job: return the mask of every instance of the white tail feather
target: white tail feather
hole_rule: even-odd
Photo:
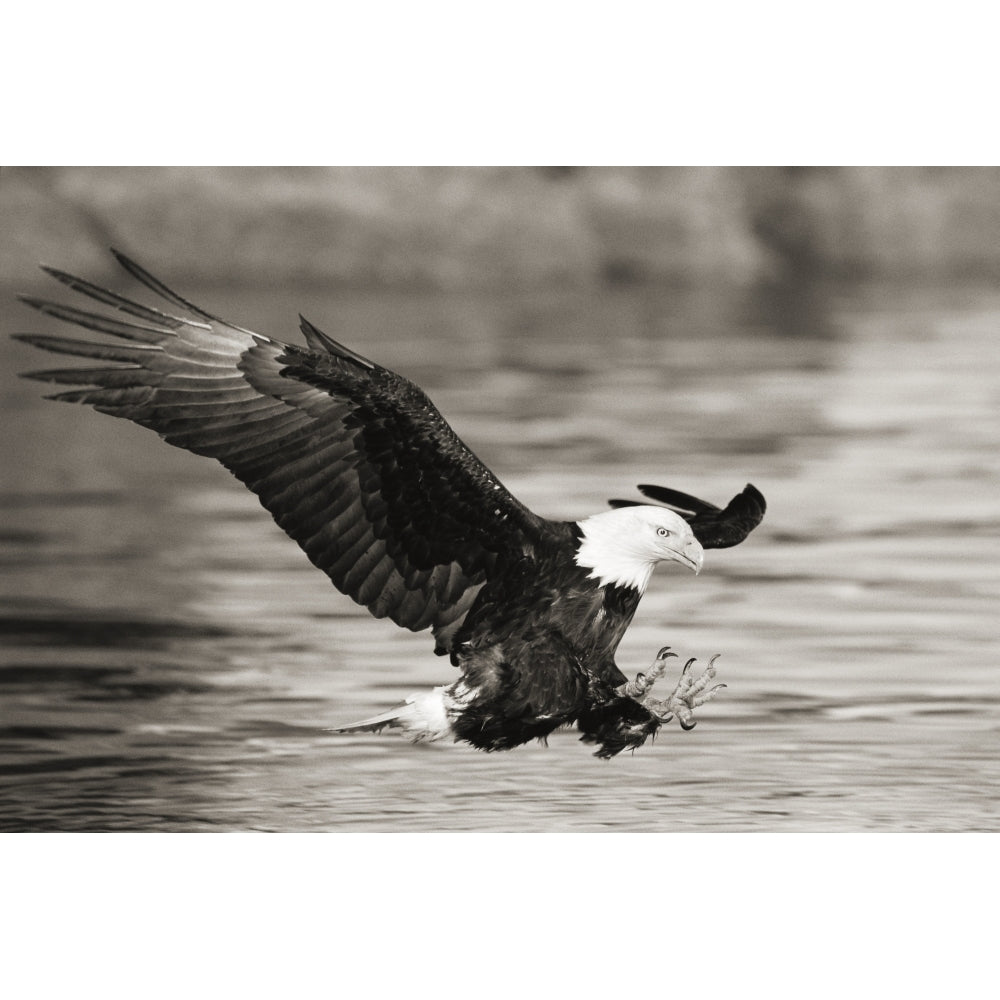
[[[448,710],[456,705],[444,686],[411,695],[400,706],[378,715],[347,726],[335,728],[331,731],[341,734],[359,732],[379,732],[386,727],[402,729],[405,736],[414,742],[433,741],[453,735]]]

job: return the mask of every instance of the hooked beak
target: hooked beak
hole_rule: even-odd
[[[701,570],[704,560],[704,551],[700,543],[694,537],[686,542],[681,550],[675,550],[677,560],[692,570],[697,575]]]

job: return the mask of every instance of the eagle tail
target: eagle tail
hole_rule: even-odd
[[[402,729],[405,736],[414,742],[430,742],[454,735],[448,712],[449,699],[446,687],[437,687],[428,692],[411,695],[400,705],[388,711],[352,724],[332,729],[333,733],[344,734],[363,732],[377,733],[388,727]]]

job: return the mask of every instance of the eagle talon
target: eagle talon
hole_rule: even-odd
[[[683,667],[676,688],[669,697],[661,701],[642,699],[642,703],[657,717],[662,724],[666,724],[676,716],[682,729],[688,732],[694,728],[697,722],[693,716],[694,709],[710,701],[727,685],[723,683],[708,687],[717,674],[715,664],[719,654],[715,654],[710,660],[702,674],[695,678],[690,669],[697,659],[690,658]]]
[[[670,651],[670,647],[662,647],[658,653],[648,673],[638,672],[634,680],[618,686],[614,692],[620,696],[633,698],[641,701],[655,683],[665,672],[668,659],[678,655]]]

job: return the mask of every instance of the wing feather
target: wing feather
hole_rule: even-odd
[[[766,502],[762,494],[750,483],[722,509],[708,502],[670,488],[644,484],[637,487],[645,496],[672,509],[688,521],[696,537],[704,548],[721,548],[735,546],[744,540],[762,521],[766,508]],[[611,507],[640,506],[640,501],[615,499],[608,502]]]
[[[40,335],[18,334],[18,339],[51,352],[129,363],[148,363],[149,356],[154,353],[162,353],[162,348],[155,346],[128,346],[121,344],[90,343],[71,339]]]
[[[74,387],[51,398],[82,403],[157,431],[168,443],[218,460],[258,496],[263,506],[340,590],[372,612],[413,630],[433,628],[439,652],[444,652],[488,577],[541,546],[555,527],[523,507],[461,442],[424,393],[411,382],[361,356],[302,320],[309,349],[292,346],[227,323],[184,299],[123,254],[112,251],[125,271],[179,311],[176,316],[50,267],[43,269],[61,284],[115,311],[114,317],[26,295],[21,301],[48,316],[116,339],[105,343],[29,333],[20,338],[37,348],[111,363],[104,367],[55,369],[32,373],[31,377]]]
[[[187,323],[192,325],[195,321],[166,314],[157,309],[133,302],[121,296],[57,269],[42,265],[42,270],[57,280],[71,288],[84,294],[97,301],[158,326],[167,326],[174,329]],[[205,329],[210,329],[209,324],[199,323]]]

